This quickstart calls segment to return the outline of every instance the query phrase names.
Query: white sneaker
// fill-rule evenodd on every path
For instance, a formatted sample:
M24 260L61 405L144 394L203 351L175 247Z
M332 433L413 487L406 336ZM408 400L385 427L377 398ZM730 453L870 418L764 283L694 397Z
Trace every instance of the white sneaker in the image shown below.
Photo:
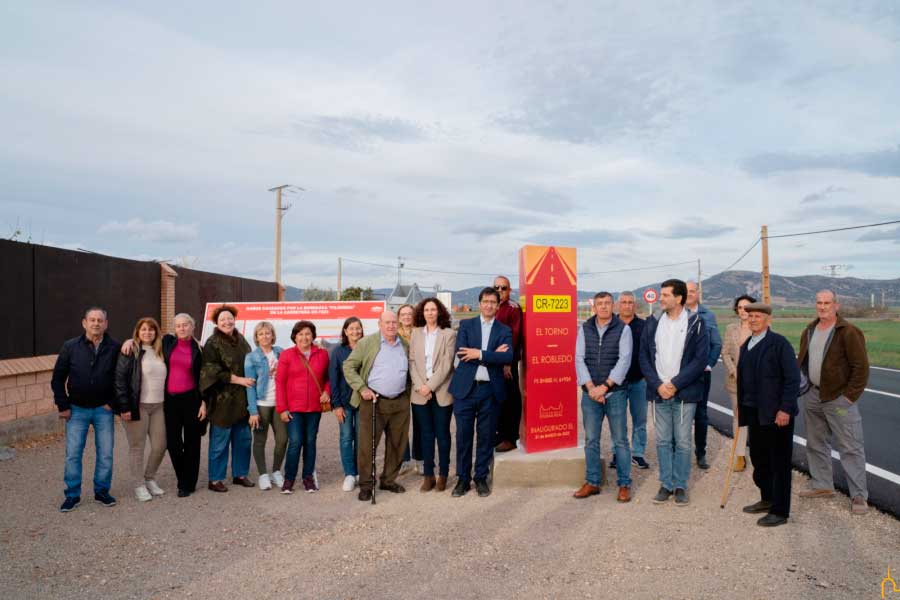
M424 462L421 460L417 460L416 463L415 470L418 475L424 476L425 473L424 468Z
M150 492L144 484L135 488L135 495L137 499L142 502L150 501L153 498Z
M145 480L145 486L152 496L161 496L165 494L165 491L159 486L155 480Z
M356 484L358 485L360 477L361 476L357 475L355 477Z
M272 484L280 489L284 483L284 479L283 475L280 471L276 471L272 473L271 478Z
M258 485L260 490L268 490L272 488L272 484L270 478L268 474L261 474L258 480Z
M345 492L352 492L356 485L356 477L348 475L345 478L341 489Z
M398 475L400 476L404 475L409 472L411 468L410 461L405 461L400 464L402 465L401 466Z

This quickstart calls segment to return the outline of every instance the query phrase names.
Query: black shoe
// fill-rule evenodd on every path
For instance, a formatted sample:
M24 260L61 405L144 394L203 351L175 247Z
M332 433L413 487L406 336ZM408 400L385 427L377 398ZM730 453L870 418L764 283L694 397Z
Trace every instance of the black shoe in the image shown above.
M697 467L703 470L707 470L711 467L710 466L706 459L706 455L702 455L697 457Z
M452 497L461 497L465 495L470 489L470 483L466 481L459 479L456 484L452 492Z
M675 495L675 504L678 506L685 506L689 504L689 498L687 493L685 489L680 488L676 488L674 495Z
M363 501L371 501L374 492L370 489L360 489L358 496L358 500Z
M184 489L179 488L177 491L177 497L182 498L188 497L190 496L192 492Z
M482 480L475 480L475 485L477 493L479 497L488 497L491 493L491 489L486 481Z
M380 483L378 489L388 491L394 493L402 493L406 492L405 487L397 483L388 484Z
M610 468L616 468L616 458L614 454L613 457L608 466Z
M94 500L100 503L106 507L114 507L117 503L116 499L110 495L107 491L101 491L99 492L95 492L94 496Z
M787 523L788 518L786 517L770 513L765 516L759 519L756 523L760 526L767 527L773 527L781 525Z
M743 507L743 512L750 514L754 514L768 512L772 505L770 501L761 500L753 504L749 505Z
M69 512L77 508L80 504L80 497L66 497L60 508L59 507L60 512Z
M655 497L652 500L653 503L660 504L667 502L670 498L672 496L673 492L661 486Z
M250 488L254 487L254 483L246 477L234 477L232 483L238 486Z
M632 464L640 469L648 469L650 466L648 462L644 458L639 456L634 456L636 457L632 457Z

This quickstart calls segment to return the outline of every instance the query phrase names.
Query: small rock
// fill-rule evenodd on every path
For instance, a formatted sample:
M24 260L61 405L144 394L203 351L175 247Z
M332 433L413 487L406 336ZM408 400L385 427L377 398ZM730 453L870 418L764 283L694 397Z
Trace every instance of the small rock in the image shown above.
M816 585L818 586L816 587L827 588L829 587L829 584L827 582L821 581L817 581Z
M787 571L791 572L795 572L797 571L797 567L794 565L790 565L792 566L787 567Z
M15 449L7 446L0 446L0 461L5 461L14 459L16 455Z

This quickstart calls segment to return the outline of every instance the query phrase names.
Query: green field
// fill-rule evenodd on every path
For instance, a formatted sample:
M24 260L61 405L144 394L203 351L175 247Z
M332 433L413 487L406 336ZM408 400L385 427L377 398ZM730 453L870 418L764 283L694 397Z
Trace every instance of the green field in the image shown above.
M900 368L900 320L849 319L862 330L866 338L870 364L883 367ZM796 318L782 318L774 317L772 325L772 329L783 335L789 340L796 350L799 350L799 345L801 333L812 318L808 319ZM725 328L731 319L718 319L720 332L724 335Z

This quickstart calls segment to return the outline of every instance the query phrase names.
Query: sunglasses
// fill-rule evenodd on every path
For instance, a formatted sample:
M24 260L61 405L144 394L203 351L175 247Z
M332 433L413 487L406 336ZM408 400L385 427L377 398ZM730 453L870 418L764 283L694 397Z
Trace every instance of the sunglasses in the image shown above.
M495 285L494 288L495 290L500 291L505 291L509 289L509 286L499 285Z

